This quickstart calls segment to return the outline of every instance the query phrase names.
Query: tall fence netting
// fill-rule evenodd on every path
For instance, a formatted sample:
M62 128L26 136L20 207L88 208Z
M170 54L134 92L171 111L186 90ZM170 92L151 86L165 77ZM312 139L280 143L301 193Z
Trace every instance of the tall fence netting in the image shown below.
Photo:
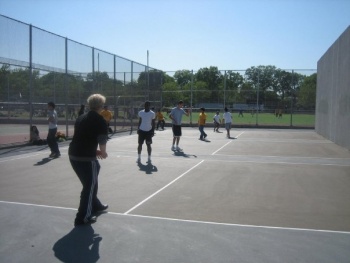
M46 116L47 102L54 101L59 117L59 129L66 133L67 137L71 137L74 131L73 126L81 105L86 104L87 97L94 93L100 93L107 97L106 103L113 114L114 118L111 124L114 132L131 129L137 125L137 114L143 107L145 101L150 101L154 110L161 110L167 115L179 100L183 100L186 108L192 108L192 115L184 124L196 126L199 108L205 107L209 118L218 111L222 113L225 106L233 113L235 126L269 126L314 127L314 104L301 104L300 89L305 79L316 72L316 70L283 70L267 67L259 67L242 70L219 70L215 67L205 68L198 71L184 70L173 72L165 72L80 43L0 15L0 35L5 37L0 37L0 122L20 125L24 125L28 132L31 125L47 125ZM18 142L27 140L28 136L18 137Z

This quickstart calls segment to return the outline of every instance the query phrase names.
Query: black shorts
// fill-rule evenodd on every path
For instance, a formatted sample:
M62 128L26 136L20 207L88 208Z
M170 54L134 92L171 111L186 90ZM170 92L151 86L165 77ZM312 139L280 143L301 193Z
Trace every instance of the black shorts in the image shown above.
M182 132L181 125L174 125L172 126L173 136L176 137L180 137L182 136Z
M153 131L148 131L138 130L138 143L143 145L144 141L146 141L146 144L152 144Z

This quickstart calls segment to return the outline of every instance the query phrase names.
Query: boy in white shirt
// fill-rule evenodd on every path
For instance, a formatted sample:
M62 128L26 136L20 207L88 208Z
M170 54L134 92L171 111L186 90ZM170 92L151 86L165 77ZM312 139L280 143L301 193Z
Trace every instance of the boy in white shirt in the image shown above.
M230 131L232 123L232 116L230 112L228 110L226 106L225 108L225 114L224 112L223 117L225 124L225 128L227 132L227 138L231 138L230 135Z
M214 132L217 131L215 132L219 132L220 122L221 121L220 118L219 111L217 111L215 116L213 117L214 125Z
M145 109L140 111L138 114L139 118L138 131L138 147L137 149L138 153L138 157L137 162L141 161L142 144L146 141L148 156L148 163L151 163L151 154L152 150L151 146L152 142L152 137L154 136L155 122L155 113L151 110L150 109L150 102L146 100L145 105Z

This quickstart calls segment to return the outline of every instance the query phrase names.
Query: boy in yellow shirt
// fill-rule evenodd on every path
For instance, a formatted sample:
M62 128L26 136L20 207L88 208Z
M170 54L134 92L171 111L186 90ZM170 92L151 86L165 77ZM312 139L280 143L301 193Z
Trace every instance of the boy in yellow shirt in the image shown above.
M207 117L205 113L205 108L201 108L201 113L199 114L198 125L199 125L200 137L200 138L198 139L203 140L207 137L207 135L204 131L204 127L206 122L206 117Z
M108 131L111 133L113 132L111 128L110 127L110 121L111 121L113 116L111 111L107 109L109 108L108 107L106 104L103 109L100 113L100 115L102 115L106 122L108 127Z
M163 131L164 129L165 122L164 117L160 109L159 109L156 114L156 119L158 120L156 130L160 129L159 128L160 125Z

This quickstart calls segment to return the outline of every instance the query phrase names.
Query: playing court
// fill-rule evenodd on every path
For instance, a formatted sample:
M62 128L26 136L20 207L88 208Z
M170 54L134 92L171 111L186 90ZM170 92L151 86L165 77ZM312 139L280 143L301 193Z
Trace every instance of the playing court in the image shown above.
M81 186L70 165L67 154L69 142L60 143L61 159L48 160L49 151L46 146L29 146L0 150L0 220L0 262L150 262L154 263L179 262L318 262L350 262L350 152L318 135L312 130L232 129L231 134L236 139L227 139L224 133L215 133L209 126L206 130L208 142L200 141L198 128L183 128L183 136L180 142L183 152L171 152L172 133L170 128L157 132L153 140L152 164L147 164L146 146L143 147L141 165L136 162L137 134L121 133L114 135L107 145L108 159L100 161L99 196L102 202L110 204L108 213L102 214L94 225L74 228L73 224L79 201Z

